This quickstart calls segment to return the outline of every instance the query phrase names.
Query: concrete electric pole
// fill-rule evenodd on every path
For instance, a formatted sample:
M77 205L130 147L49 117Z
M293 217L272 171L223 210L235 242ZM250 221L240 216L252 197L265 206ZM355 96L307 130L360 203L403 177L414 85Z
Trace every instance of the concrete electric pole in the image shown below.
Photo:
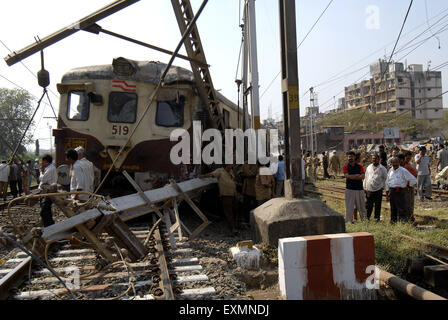
M279 0L281 48L282 78L282 90L283 112L285 139L285 158L286 162L285 171L285 197L289 199L304 197L304 189L302 173L302 152L300 144L301 139L300 134L300 114L299 91L297 51L296 27L295 0Z

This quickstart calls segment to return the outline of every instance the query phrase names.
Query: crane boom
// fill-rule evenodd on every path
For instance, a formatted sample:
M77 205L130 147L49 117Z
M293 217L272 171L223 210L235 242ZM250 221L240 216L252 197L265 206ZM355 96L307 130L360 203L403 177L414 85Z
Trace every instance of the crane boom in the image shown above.
M186 38L184 42L188 56L192 59L203 62L199 64L192 60L190 60L191 67L194 75L199 95L202 101L207 107L213 127L223 132L225 129L224 119L221 111L219 108L219 102L213 84L202 45L197 26L196 24L192 29L190 33ZM189 0L171 0L174 11L180 29L181 35L185 32L189 23L194 17L193 11Z
M103 8L60 30L48 36L41 40L22 49L18 52L14 52L6 57L4 59L9 67L10 66L55 43L73 34L90 26L96 22L121 10L139 1L140 0L118 0Z

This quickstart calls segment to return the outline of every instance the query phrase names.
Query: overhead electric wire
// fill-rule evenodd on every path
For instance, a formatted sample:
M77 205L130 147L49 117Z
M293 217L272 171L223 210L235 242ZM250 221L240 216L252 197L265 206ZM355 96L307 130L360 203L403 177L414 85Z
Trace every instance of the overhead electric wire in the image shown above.
M394 55L398 54L398 53L408 49L412 47L417 46L414 48L405 55L399 58L398 61L401 61L408 56L413 52L419 48L433 37L433 35L422 40L415 44L405 47L403 47L407 45L411 42L409 42L406 44L401 48L394 53ZM434 34L439 34L448 30L448 23L441 28ZM369 66L370 65L367 65L362 68L350 73L344 76L350 75L359 71ZM322 108L329 101L333 99L334 98L331 98L321 105ZM420 36L426 32L422 33L418 36L413 38L413 40L417 39ZM335 95L337 96L345 90L343 90L339 92ZM360 80L356 80L355 83L359 81ZM333 80L336 81L336 79Z
M29 71L29 73L33 75L34 78L38 79L37 75L22 61L20 61L20 62L25 69ZM47 92L47 97L48 99L54 115L57 119L56 113L53 107L49 96ZM14 53L13 52L0 38L0 42L10 53ZM60 97L56 94L49 88L48 91L49 91L57 98L59 98Z
M379 84L375 86L375 90L373 95L373 99L376 96L377 90L381 85L383 82L384 75L385 75L388 68L391 62L396 48L400 39L405 25L414 1L415 0L411 0L405 17L403 22L398 36L391 54L388 63L387 61L387 66L381 74L380 80L381 78L381 80ZM352 126L355 128L357 127L357 126L361 121L367 112L368 109L366 108L359 119L354 123L356 124ZM342 141L337 144L337 146L344 142Z
M37 80L37 75L22 61L20 61L20 65L21 63L23 67L28 70L30 74L32 74ZM5 41L0 40L0 42L10 53L14 53L13 52L4 42ZM58 97L58 95L54 93L51 89L47 90L50 91L57 99Z
M381 75L380 79L381 79L380 83L377 85L375 85L375 90L373 96L374 99L375 97L378 89L381 85L383 83L383 79L391 62L394 55L395 50L401 37L402 32L405 26L407 20L414 1L415 0L411 0L405 17L403 22L398 36L395 44L388 62L386 67ZM367 108L366 108L354 127L358 124L359 124L362 119L366 113L367 112Z
M326 7L315 22L302 40L297 47L298 50L302 44L303 44L315 27L320 20L328 9L334 0L330 0L330 1ZM278 73L269 84L262 94L261 93L260 100L261 100L265 94L270 88L275 81L281 73L281 71L278 72Z
M373 55L387 47L393 42L391 42L386 45L375 51L371 54L360 60L348 67L344 69L328 79L314 86L316 88L329 83L336 81L340 79L345 78L366 68L370 66L370 64L365 65L357 70L341 75L345 71L349 70L353 67L357 65L361 62L367 59ZM409 48L407 46L426 33L431 29L427 28L422 32L420 33L401 47L401 48L396 51L396 55L397 54ZM444 19L448 16L446 13L445 15L430 26L433 27L440 23ZM422 23L404 35L409 35L417 29L426 23ZM436 18L448 10L447 8L441 12L430 19L431 20ZM425 40L432 38L431 36Z
M428 26L429 26L428 15L428 7L427 0L425 0L425 4L426 18ZM438 42L439 48L440 49L441 49L440 40L441 39L433 34L433 38L434 36ZM431 28L430 27L431 33L433 33Z

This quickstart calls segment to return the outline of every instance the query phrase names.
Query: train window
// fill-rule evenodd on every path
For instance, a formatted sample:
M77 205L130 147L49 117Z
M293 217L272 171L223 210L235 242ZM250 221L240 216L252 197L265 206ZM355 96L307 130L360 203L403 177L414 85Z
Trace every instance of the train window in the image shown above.
M158 101L156 115L156 123L158 126L169 127L182 127L184 124L184 111L185 99L182 95L178 99L170 101Z
M89 117L90 101L88 96L85 91L71 91L68 96L67 109L67 116L69 120L86 121Z
M137 94L133 93L119 92L111 92L109 96L108 119L110 122L119 123L135 123L136 119L137 111Z

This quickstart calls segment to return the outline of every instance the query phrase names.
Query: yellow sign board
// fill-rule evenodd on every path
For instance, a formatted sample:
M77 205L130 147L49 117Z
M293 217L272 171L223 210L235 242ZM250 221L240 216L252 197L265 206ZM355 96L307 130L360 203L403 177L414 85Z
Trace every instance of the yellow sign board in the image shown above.
M289 86L288 89L289 109L293 110L298 109L299 109L299 95L298 86Z
M66 151L70 149L74 149L80 146L86 149L87 145L87 139L81 138L67 138L65 139L64 140L64 150Z

